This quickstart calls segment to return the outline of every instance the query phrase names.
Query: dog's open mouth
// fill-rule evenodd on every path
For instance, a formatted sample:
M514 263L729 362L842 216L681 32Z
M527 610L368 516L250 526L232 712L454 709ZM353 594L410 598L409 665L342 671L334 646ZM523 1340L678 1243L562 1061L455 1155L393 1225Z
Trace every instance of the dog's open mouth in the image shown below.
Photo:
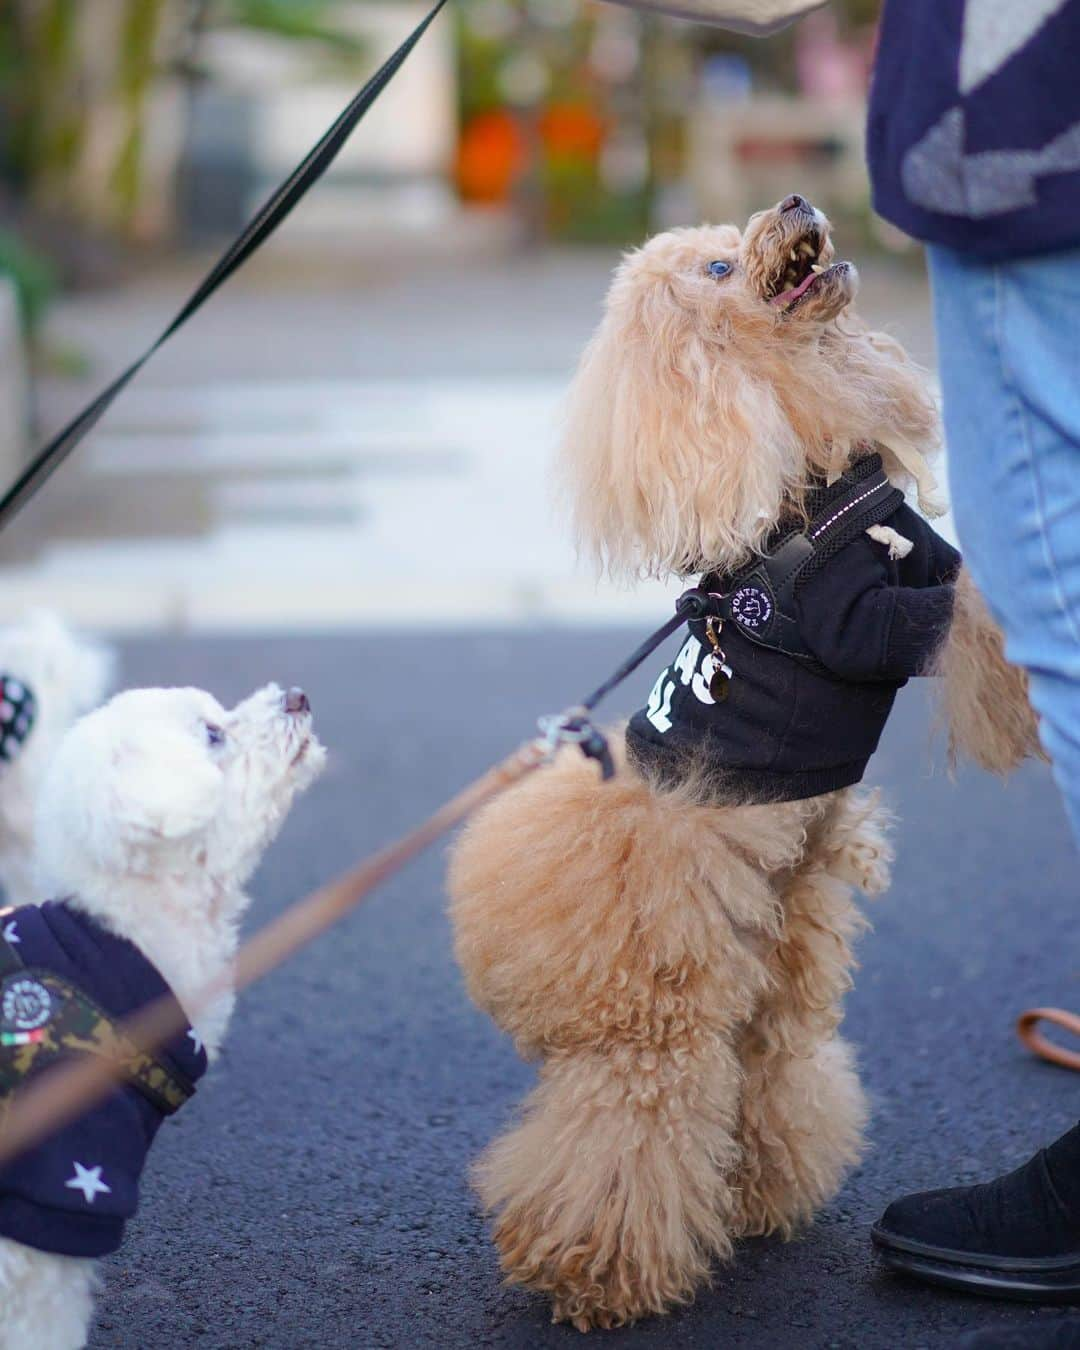
M769 303L788 313L806 296L847 267L844 262L825 267L819 260L827 244L827 233L820 232L815 225L789 247L788 256L778 273L769 280L764 297Z

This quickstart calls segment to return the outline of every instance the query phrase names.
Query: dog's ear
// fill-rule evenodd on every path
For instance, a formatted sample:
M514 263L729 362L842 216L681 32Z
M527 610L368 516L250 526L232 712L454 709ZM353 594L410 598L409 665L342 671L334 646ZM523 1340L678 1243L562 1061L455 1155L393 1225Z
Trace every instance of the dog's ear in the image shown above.
M740 559L759 542L778 512L797 453L796 436L767 378L760 378L728 348L730 334L711 312L677 294L678 283L641 254L626 259L611 289L605 317L585 353L572 386L560 457L560 476L573 513L579 545L611 576L682 574Z
M219 811L224 791L224 775L187 735L162 733L150 749L133 741L116 747L103 791L110 817L130 841L181 840L205 828Z

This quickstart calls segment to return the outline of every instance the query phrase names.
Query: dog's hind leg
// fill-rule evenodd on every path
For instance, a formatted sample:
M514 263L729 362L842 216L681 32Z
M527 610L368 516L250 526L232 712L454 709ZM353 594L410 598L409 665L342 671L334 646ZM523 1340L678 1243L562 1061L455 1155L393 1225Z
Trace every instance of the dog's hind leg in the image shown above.
M707 1278L711 1260L729 1254L735 1203L730 1180L737 1169L740 1068L734 1043L767 987L763 956L775 941L779 914L770 874L789 865L802 837L791 813L776 807L707 808L652 790L628 764L611 784L600 784L593 766L567 756L482 812L464 834L449 873L457 951L471 991L526 1054L546 1060L519 1122L491 1146L475 1171L481 1199L494 1216L494 1235L507 1277L551 1297L556 1318L580 1327L620 1325L687 1300Z
M746 1075L742 1099L740 1193L740 1231L745 1234L791 1233L836 1192L846 1170L859 1158L867 1110L849 1047L836 1033L842 1016L841 1001L851 982L851 942L864 923L850 896L853 884L871 894L886 889L891 855L886 838L887 817L874 796L852 789L814 803L819 818L808 822L806 856L780 885L784 914L782 934L768 961L773 985L744 1035L740 1052Z
M551 1297L555 1321L570 1321L580 1329L619 1326L686 1301L708 1280L712 1259L730 1256L734 1200L728 1179L739 1161L735 1135L738 1117L739 1069L727 1037L705 1034L659 1051L627 1041L606 1049L555 1055L541 1067L539 1085L525 1102L520 1122L491 1145L475 1169L475 1182L486 1209L494 1214L494 1237L508 1278ZM674 1005L682 997L673 986L669 997ZM652 1010L643 1003L640 1013L649 1018Z
M93 1314L93 1303L98 1281L95 1265L92 1261L37 1251L8 1239L0 1239L0 1350L81 1350L86 1343Z

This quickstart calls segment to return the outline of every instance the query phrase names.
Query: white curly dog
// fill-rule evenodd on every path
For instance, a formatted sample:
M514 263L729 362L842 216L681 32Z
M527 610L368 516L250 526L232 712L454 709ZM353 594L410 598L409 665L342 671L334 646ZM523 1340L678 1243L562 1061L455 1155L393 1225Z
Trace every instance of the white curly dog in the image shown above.
M32 715L18 742L0 755L0 883L9 904L25 904L38 899L32 865L34 813L44 775L63 737L75 720L103 702L113 676L116 655L106 645L75 633L54 613L37 610L18 622L0 628L0 714L6 709L8 684L14 680L21 696L32 700Z
M238 924L249 902L244 886L298 794L316 778L326 754L314 735L306 695L269 685L227 712L210 694L196 689L147 689L124 692L76 723L59 745L41 789L36 820L36 858L42 895L59 901L15 910L2 931L37 962L57 937L64 961L71 952L105 953L108 959L85 971L85 988L113 1018L133 1010L119 993L118 960L131 987L167 986L185 1009L201 986L228 971L236 955ZM0 1174L0 1349L72 1350L85 1344L93 1309L95 1261L80 1253L112 1250L137 1199L137 1177L122 1177L125 1154L113 1170L101 1122L120 1112L151 1138L159 1117L146 1130L146 1097L126 1086L111 1099ZM201 1069L221 1045L234 1001L232 994L195 1013L186 1043L189 1063L196 1048ZM32 1234L30 1245L12 1238Z

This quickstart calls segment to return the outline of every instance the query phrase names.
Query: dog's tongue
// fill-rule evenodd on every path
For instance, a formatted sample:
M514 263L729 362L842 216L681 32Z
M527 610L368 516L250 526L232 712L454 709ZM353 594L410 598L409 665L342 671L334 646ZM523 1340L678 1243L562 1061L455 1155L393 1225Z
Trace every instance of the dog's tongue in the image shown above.
M798 286L772 298L770 303L774 305L790 303L801 296L817 278L818 274L811 271Z

